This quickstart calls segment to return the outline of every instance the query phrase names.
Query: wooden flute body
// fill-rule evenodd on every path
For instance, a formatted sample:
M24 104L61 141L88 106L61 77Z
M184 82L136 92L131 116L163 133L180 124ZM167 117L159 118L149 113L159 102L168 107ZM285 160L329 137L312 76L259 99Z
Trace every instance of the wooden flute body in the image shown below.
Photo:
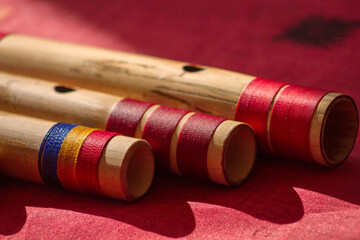
M68 122L106 130L110 115L117 111L116 105L124 99L115 96L84 89L76 88L70 88L57 84L19 75L0 72L0 110L56 121ZM244 181L250 173L254 165L256 154L256 144L254 132L249 125L235 121L229 120L225 120L216 127L207 146L206 165L211 181L226 185L237 185ZM177 149L179 145L180 134L184 126L194 114L192 111L184 115L178 123L172 134L170 143L160 143L160 145L169 145L169 155L164 160L170 163L170 171L179 175L183 175L179 169L179 162L177 153ZM134 135L127 135L131 137L144 138L143 133L147 123L153 115L161 106L157 105L153 105L145 111L138 123ZM199 134L208 134L208 131L199 129ZM160 120L163 122L168 122L164 115ZM160 129L161 127L158 123L154 130ZM202 122L198 121L197 125L201 127ZM201 151L199 149L195 149L193 153ZM155 151L155 156L159 153ZM162 138L161 142L166 141ZM135 111L137 109L129 109Z
M180 62L139 55L130 53L118 52L86 46L58 42L15 34L10 34L0 39L0 68L7 71L15 72L82 87L100 91L105 91L112 94L171 106L225 117L234 120L236 105L242 90L248 83L252 81L255 77L214 68L196 67Z
M147 191L151 185L154 173L154 161L152 151L149 145L145 141L138 139L117 135L109 140L101 154L98 165L98 180L102 193L106 196L120 199L128 201L133 201L143 196ZM40 183L44 183L39 171L38 160L40 147L46 134L55 123L48 121L9 113L0 111L0 173L12 177Z
M324 93L320 98L308 99L314 90L302 88L299 90L295 87L285 84L278 87L271 97L268 106L259 113L257 108L264 108L261 102L246 110L253 115L252 119L247 118L248 114L244 114L245 118L238 118L240 99L249 92L249 86L254 85L258 78L243 74L209 67L194 65L181 62L78 45L36 38L15 34L8 34L0 40L0 68L4 70L38 77L48 80L57 81L126 97L154 102L199 112L203 112L241 121L247 120L252 125L259 139L260 149L265 149L264 153L277 156L315 162L322 165L331 166L339 164L349 155L356 139L358 128L358 118L357 109L353 100L345 94L330 92ZM267 93L266 88L258 88L250 97L250 102L264 97ZM305 133L301 133L303 140L294 143L293 139L300 138L293 132L305 125ZM277 115L278 105L286 106L289 110ZM292 119L292 123L286 124L278 123L285 119L290 119L286 123ZM301 108L310 109L306 114ZM272 87L275 83L266 83ZM302 147L296 147L306 141ZM292 89L297 89L297 95ZM302 152L308 152L304 157ZM284 97L285 93L291 97ZM293 114L294 110L300 113Z

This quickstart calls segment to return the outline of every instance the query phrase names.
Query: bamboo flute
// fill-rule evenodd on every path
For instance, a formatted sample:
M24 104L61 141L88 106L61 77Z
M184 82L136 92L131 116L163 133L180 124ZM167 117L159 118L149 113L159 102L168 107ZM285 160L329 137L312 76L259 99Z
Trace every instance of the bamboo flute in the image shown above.
M126 114L117 106L125 100L116 96L73 87L65 86L28 77L0 72L0 110L56 121L68 122L101 129L108 130L110 116L117 115L124 120ZM210 138L208 144L202 147L192 149L189 155L197 154L205 147L205 166L211 181L226 185L237 185L243 182L249 175L254 165L256 154L256 145L255 136L251 127L244 123L225 119L216 126L213 133L203 125L203 119L193 120L196 128L190 130L198 133L197 138L207 134ZM123 132L119 129L112 129L132 137L142 138L149 141L155 152L157 167L165 165L164 170L170 171L179 175L188 175L196 178L200 171L187 174L181 169L181 153L179 149L181 137L185 127L189 125L190 119L198 114L190 112L184 112L181 116L171 132L168 140L164 139L163 134L159 134L157 141L152 141L151 135L146 138L145 134L160 131L168 121L167 117L173 118L173 111L177 112L182 110L171 109L170 113L161 116L157 118L152 130L149 127L149 122L156 112L164 107L157 105L149 106L136 122L136 128L133 133L127 131ZM190 139L184 139L185 143L196 146L200 145ZM200 159L194 158L193 166L199 165ZM137 111L137 107L131 107L130 111ZM165 156L161 155L165 147ZM213 116L204 115L206 119ZM166 156L166 147L169 151ZM134 121L129 117L128 121ZM168 162L169 168L165 168Z
M141 197L146 193L150 186L154 175L154 161L152 151L148 144L143 140L117 135L109 140L102 150L97 169L97 180L101 190L101 195L103 195L128 201L133 201ZM45 183L40 173L38 163L39 151L45 135L55 123L48 121L14 114L0 111L0 173L12 177L39 183ZM97 147L95 142L92 147Z
M131 98L149 101L189 110L206 113L246 122L253 126L259 141L259 146L262 153L286 158L312 162L328 166L334 166L340 163L349 155L356 139L358 128L358 115L356 106L351 97L341 93L323 91L295 86L234 72L203 66L152 57L48 40L25 36L18 34L7 34L0 41L0 68L5 71L9 71L61 82Z

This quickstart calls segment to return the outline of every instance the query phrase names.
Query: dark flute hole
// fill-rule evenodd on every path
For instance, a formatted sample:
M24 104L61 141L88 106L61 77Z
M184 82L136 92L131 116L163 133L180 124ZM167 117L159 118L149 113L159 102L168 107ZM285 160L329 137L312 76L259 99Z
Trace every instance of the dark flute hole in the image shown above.
M185 65L184 67L183 65L183 70L187 72L197 72L205 69L198 66L190 65Z
M61 93L67 93L71 92L76 91L75 89L63 86L55 86L54 89L56 92Z

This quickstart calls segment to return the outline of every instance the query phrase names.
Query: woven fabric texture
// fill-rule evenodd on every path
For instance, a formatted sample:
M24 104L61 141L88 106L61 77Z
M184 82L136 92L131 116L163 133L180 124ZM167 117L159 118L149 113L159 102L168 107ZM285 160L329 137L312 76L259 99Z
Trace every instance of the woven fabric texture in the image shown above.
M55 1L33 0L0 0L0 31L26 34L179 60L213 66L307 87L338 91L351 95L356 103L360 105L360 1L329 0L325 1L297 0L293 1L279 0L227 1L203 0L163 1L71 0ZM353 151L347 160L337 168L331 169L316 165L260 157L250 179L240 187L231 188L176 176L158 175L145 198L133 204L70 192L49 186L0 177L0 238L9 239L39 238L44 239L171 239L175 238L204 239L354 239L360 238L360 147L358 138Z

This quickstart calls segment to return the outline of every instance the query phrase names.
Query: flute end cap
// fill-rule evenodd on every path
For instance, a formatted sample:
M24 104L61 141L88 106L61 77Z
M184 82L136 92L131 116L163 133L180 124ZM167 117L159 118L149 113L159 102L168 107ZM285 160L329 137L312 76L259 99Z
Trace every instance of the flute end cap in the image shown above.
M331 102L325 114L322 128L321 141L322 154L326 162L330 166L335 166L339 164L345 160L351 152L355 143L357 136L359 125L359 120L357 108L355 103L352 98L346 95L339 95Z

